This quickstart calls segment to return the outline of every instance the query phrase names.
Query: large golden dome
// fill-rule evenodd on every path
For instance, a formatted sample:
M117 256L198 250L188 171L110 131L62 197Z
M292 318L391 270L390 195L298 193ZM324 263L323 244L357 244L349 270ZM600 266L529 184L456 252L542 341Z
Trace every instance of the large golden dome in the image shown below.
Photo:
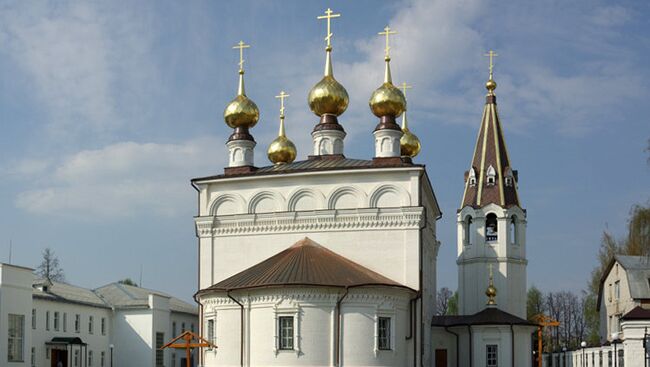
M401 156L407 156L413 158L418 155L421 149L421 144L417 136L413 134L407 127L402 129L403 133L402 137L400 139Z
M308 95L308 103L310 108L317 116L321 116L325 114L332 114L338 116L342 114L347 109L349 101L349 97L345 88L334 78L332 69L331 56L331 48L326 48L326 60L324 76L310 91Z
M268 149L267 154L270 161L275 164L279 164L290 163L294 161L297 154L297 150L293 142L292 142L285 136L279 136L273 140Z
M232 128L251 128L256 125L256 124L259 119L259 110L255 103L246 96L244 88L244 81L243 77L244 71L240 69L239 74L239 79L238 94L226 107L224 111L224 119L227 125Z
M406 110L406 101L402 92L391 83L385 82L377 89L373 93L369 101L370 109L376 117L389 116L398 117Z

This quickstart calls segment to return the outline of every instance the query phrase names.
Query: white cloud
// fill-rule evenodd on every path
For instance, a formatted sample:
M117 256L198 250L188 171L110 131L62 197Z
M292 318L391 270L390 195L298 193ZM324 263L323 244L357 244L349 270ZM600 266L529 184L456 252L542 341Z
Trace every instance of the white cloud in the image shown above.
M124 142L107 146L101 149L82 151L66 158L51 167L52 173L39 172L46 175L40 180L41 187L22 192L17 198L16 205L20 208L32 213L56 215L70 215L90 219L97 217L128 217L141 214L172 216L184 211L191 205L194 193L189 184L189 178L208 173L215 173L221 170L225 163L223 139L213 138L203 138L190 140L176 144L144 143Z

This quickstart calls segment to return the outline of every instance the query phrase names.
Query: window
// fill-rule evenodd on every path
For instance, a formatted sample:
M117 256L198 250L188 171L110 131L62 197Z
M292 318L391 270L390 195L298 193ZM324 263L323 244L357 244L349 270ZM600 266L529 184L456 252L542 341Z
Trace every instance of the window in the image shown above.
M215 343L215 335L214 331L215 321L214 319L209 319L207 325L207 338L209 342L214 343Z
M32 309L32 316L31 323L32 329L36 329L36 309Z
M192 322L190 326L190 330L193 334L195 330L194 324Z
M603 352L601 349L599 352L599 367L603 367Z
M100 367L104 367L105 365L105 352L103 351L101 351L100 356Z
M279 345L280 350L294 350L294 318L291 316L280 316L279 319L279 328L280 332Z
M472 168L474 167L470 168L469 173L468 183L470 187L475 187L476 185L476 174L474 168Z
M471 231L472 223L472 218L471 216L467 216L464 222L464 236L463 241L464 239L464 244L468 246L471 245L471 239L472 229Z
M74 351L74 365L75 367L79 366L80 356L80 352L78 349Z
M185 322L182 322L181 327L181 333L185 332Z
M612 361L612 351L608 351L608 367L612 367L613 362Z
M509 235L511 244L516 245L517 243L518 232L517 227L517 217L513 215L511 218L509 229Z
M177 357L175 352L172 352L172 367L176 367L176 361Z
M620 300L620 281L617 280L614 284L614 295L616 300Z
M87 364L88 362L88 367L92 367L93 365L93 351L91 350L92 351L88 351L88 357Z
M491 165L490 165L487 170L486 175L487 173L487 186L491 186L495 185L496 181L496 172L493 166Z
M67 332L67 313L63 313L63 332Z
M377 337L378 335L377 345L379 350L391 350L391 318L387 317L378 317L378 330Z
M497 345L489 344L491 345L486 345L486 366L489 367L497 367L498 365L498 345Z
M31 367L36 367L35 360L35 347L31 347L31 352L30 361Z
M102 335L106 335L106 318L102 317L101 320L101 333Z
M89 316L88 330L89 334L93 334L94 328L94 318L93 316Z
M46 311L46 317L45 324L46 322L45 329L49 331L50 329L50 311Z
M496 214L492 213L489 213L486 217L486 222L485 233L486 241L490 242L497 241L498 239L498 227Z
M164 333L158 332L156 332L155 343L156 341L156 351L155 355L156 367L163 367L164 365L164 351L160 349L164 344Z
M618 367L624 367L624 349L622 348L618 350Z
M80 333L80 316L81 315L77 314L75 316L75 331L76 333Z
M54 329L55 331L59 331L60 323L60 315L58 311L55 311L54 314Z
M177 336L177 325L175 321L173 322L172 323L172 335L173 337Z

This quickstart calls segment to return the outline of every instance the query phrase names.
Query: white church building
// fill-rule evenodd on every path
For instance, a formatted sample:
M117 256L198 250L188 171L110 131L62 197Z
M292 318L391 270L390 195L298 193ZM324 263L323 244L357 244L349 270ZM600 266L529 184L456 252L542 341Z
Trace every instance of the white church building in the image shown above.
M238 95L225 108L224 122L234 131L228 140L229 163L223 172L191 180L198 194L198 213L195 220L199 251L199 289L195 297L199 304L201 334L218 347L200 350L200 366L531 366L531 334L536 328L525 320L526 270L525 232L526 214L517 195L517 172L512 170L496 108L495 83L490 72L487 99L471 167L465 178L465 192L458 214L458 256L460 307L461 316L435 317L436 271L440 243L436 236L436 222L442 215L425 167L413 160L421 148L418 139L407 127L405 94L391 82L389 47L386 48L384 80L370 98L370 110L378 119L373 133L375 148L373 159L355 159L345 156L345 120L341 117L348 105L348 93L333 75L330 19L336 16L327 10L328 31L324 77L309 91L308 105L319 120L312 129L313 148L305 160L294 161L298 153L284 130L284 93L280 93L280 131L266 153L273 164L259 167L254 164L256 142L251 132L260 117L256 104L245 94L242 52L246 45L241 41ZM402 115L402 126L395 120ZM384 35L392 34L387 26Z

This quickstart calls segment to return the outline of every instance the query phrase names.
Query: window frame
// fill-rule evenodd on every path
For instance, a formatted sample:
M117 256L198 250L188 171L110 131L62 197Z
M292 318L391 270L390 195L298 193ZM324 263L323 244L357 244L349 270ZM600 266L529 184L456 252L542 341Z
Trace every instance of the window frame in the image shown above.
M53 326L53 327L55 331L59 331L60 329L60 312L58 311L54 311Z
M498 367L499 362L498 357L498 344L487 344L485 345L486 355L486 367Z
M25 362L25 315L19 314L8 314L7 344L7 362L18 363ZM12 328L16 332L12 336ZM20 325L15 325L16 322Z
M81 331L81 315L79 314L75 314L75 333L80 333Z
M91 335L95 334L94 333L94 317L93 315L89 315L88 322L88 333Z
M377 321L377 339L376 341L377 345L377 349L381 351L390 351L393 349L393 345L392 341L393 337L393 318L386 316L378 316ZM388 334L382 336L382 330ZM382 327L382 323L387 323L387 324ZM382 343L383 340L386 344L384 346Z
M285 315L278 317L278 350L283 351L294 351L295 347L295 316L289 316ZM290 322L290 326L285 326L282 322ZM285 335L285 331L290 332L290 335Z
M273 343L274 354L294 352L299 356L301 352L301 326L301 318L300 320L301 309L299 305L293 304L286 304L284 305L281 304L274 306L274 330L275 328ZM293 349L280 349L280 317L293 317Z
M154 361L155 363L155 367L164 367L164 351L160 349L164 344L165 337L164 336L164 332L158 332L158 330L155 334L155 339L154 341L156 346L155 353L155 357ZM160 339L159 341L159 337L160 335Z

